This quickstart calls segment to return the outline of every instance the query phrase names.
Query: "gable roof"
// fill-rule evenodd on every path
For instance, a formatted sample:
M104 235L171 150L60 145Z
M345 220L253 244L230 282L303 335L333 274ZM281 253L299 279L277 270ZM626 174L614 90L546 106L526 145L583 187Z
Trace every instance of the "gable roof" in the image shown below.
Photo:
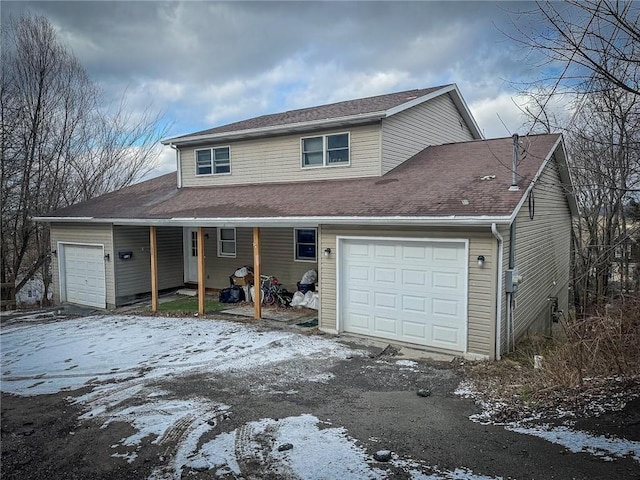
M327 128L368 123L390 116L441 95L449 93L459 111L475 138L482 138L482 134L455 84L412 90L346 101L261 116L189 134L162 140L163 145L186 145L215 140L219 141L240 138L247 138L309 130L315 128Z
M554 153L564 162L561 136L557 134L522 137L526 144L526 154L519 166L519 191L510 191L513 138L479 140L428 147L383 176L321 181L176 188L175 173L160 177L60 210L37 220L54 222L67 221L104 222L119 224L202 226L272 226L311 225L325 223L348 223L352 224L375 223L461 225L486 225L492 223L510 223L534 181Z

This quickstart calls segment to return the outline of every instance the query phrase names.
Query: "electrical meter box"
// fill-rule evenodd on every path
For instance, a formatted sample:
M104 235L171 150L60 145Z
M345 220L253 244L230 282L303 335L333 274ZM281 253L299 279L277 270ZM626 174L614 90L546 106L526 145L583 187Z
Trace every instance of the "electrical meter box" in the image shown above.
M509 269L505 271L505 291L508 293L513 293L517 292L519 283L522 281L522 277L518 273L518 269Z

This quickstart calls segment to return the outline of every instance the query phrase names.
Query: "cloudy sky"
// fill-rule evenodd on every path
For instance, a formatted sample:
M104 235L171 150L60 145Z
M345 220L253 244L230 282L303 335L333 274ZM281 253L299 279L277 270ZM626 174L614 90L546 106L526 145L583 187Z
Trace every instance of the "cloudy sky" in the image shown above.
M519 84L541 76L540 63L509 37L518 35L516 28L529 28L533 17L525 13L536 8L533 2L503 2L495 0L466 2L228 2L197 1L171 2L142 1L96 2L1 2L2 23L10 15L18 16L26 12L47 17L84 66L93 80L103 88L108 98L116 100L126 91L131 109L149 108L164 112L165 119L172 124L169 136L188 133L268 113L409 89L457 83L486 138L500 137L524 130L522 117L514 103L523 103L516 93ZM162 153L155 175L176 169L174 155L169 148Z

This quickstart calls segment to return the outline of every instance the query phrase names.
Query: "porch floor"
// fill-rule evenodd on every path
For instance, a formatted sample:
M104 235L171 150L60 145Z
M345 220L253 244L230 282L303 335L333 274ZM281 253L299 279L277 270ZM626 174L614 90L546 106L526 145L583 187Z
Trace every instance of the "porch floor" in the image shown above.
M284 308L266 307L262 306L262 318L265 319L290 324L295 324L309 322L318 319L318 311L306 308ZM246 305L234 306L219 312L222 313L254 318L254 309L253 305Z

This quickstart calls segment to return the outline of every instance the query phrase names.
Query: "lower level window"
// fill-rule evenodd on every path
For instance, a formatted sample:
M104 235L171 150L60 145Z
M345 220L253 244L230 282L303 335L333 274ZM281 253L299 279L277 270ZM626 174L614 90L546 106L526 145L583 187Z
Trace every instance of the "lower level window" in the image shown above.
M218 228L218 257L236 257L236 228Z
M302 261L311 261L315 262L317 259L317 238L316 240L317 230L314 228L305 229L297 228L294 230L295 260Z

